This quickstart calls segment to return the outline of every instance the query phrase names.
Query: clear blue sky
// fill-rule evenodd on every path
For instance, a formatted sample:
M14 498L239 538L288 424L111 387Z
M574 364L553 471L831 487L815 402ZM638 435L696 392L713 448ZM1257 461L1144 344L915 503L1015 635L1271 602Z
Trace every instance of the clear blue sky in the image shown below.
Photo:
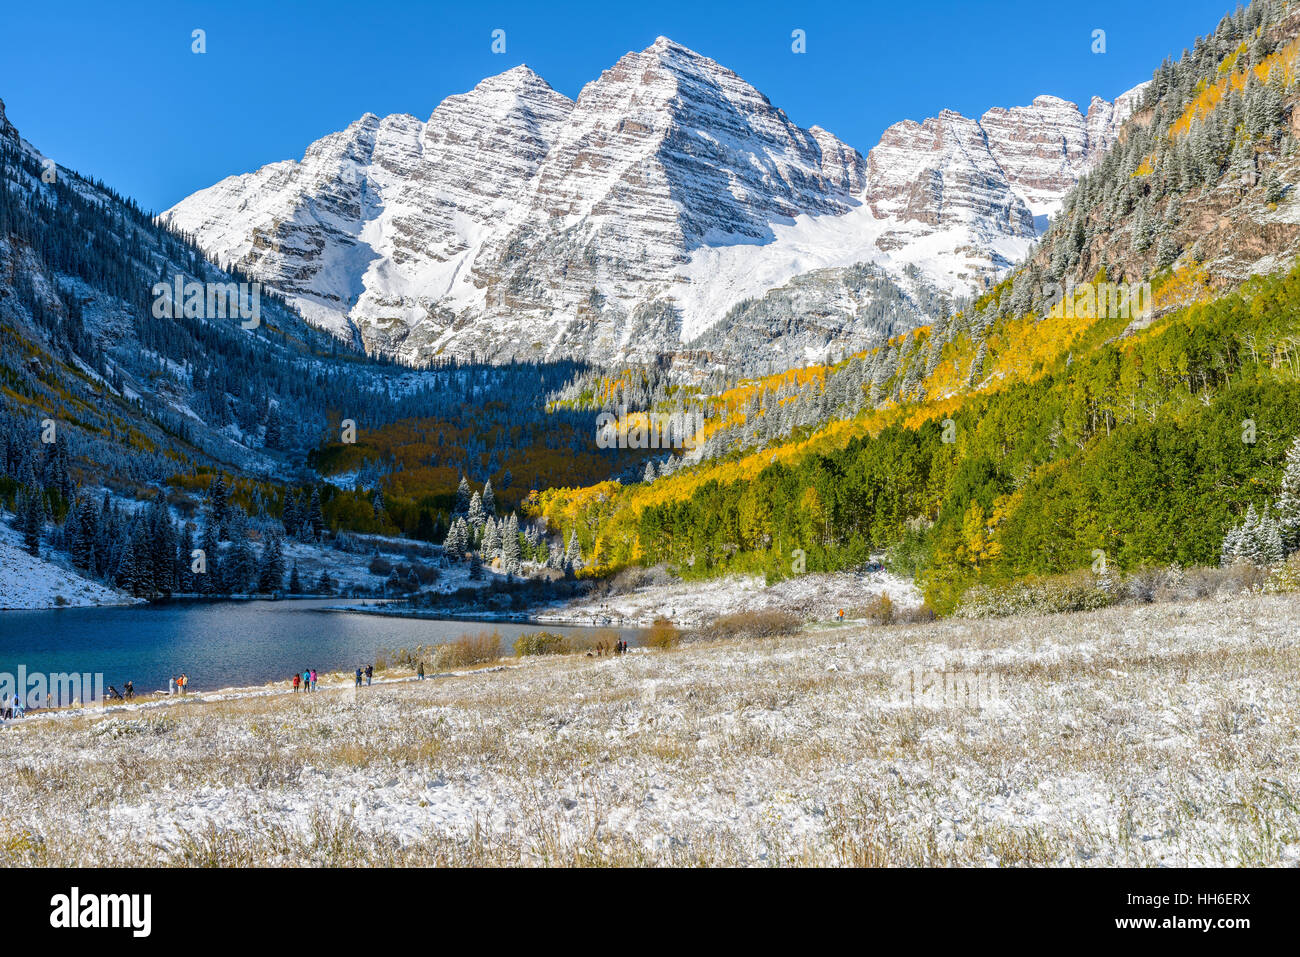
M1026 104L1038 93L1052 93L1085 105L1094 93L1110 98L1148 77L1165 55L1177 56L1235 5L1235 0L1101 0L1082 5L1039 0L929 0L723 3L716 0L603 0L599 2L407 2L320 0L312 2L28 2L6 1L0 20L0 97L21 134L62 164L102 180L158 211L222 177L301 154L310 142L366 113L408 112L425 120L442 97L468 89L484 77L525 62L570 98L628 50L642 49L663 33L738 72L804 127L818 123L865 153L893 121L930 117L946 106L975 117L991 106ZM193 29L206 30L207 53L191 53ZM806 31L807 53L791 53L791 31ZM491 53L491 32L506 30L506 53ZM1106 30L1106 53L1091 53L1093 29Z

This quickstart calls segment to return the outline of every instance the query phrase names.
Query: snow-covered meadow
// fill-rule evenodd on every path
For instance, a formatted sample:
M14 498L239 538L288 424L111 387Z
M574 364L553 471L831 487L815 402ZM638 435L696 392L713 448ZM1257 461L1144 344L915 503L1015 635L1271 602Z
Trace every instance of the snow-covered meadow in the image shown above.
M682 627L692 627L732 613L774 610L790 611L807 620L830 620L843 609L847 616L885 595L900 609L916 609L923 601L918 589L908 580L883 570L805 574L784 579L768 587L760 577L739 575L700 580L675 580L659 584L650 584L612 595L598 590L590 596L553 606L534 613L535 620L578 624L647 625L661 616Z
M0 864L654 864L1187 865L1300 863L1300 686L1300 604L1290 595L1245 598L1157 604L1067 615L888 626L814 625L789 638L692 644L616 658L563 657L355 690L344 682L312 695L269 692L13 722L0 732ZM980 675L981 701L911 691L938 675Z

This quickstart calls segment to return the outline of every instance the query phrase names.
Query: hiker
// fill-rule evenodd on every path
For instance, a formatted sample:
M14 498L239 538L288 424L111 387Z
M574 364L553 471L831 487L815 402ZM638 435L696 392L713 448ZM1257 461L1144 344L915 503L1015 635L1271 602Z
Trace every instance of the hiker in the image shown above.
M355 671L355 687L361 687L362 683L362 676L363 674L361 666L358 666Z
M373 674L373 665L367 665L365 669L366 683L367 686L370 686L372 680Z
M298 692L301 680L301 676L299 673L295 672L292 679L292 685L294 694Z
M178 685L182 696L186 695L186 691L188 684L188 677L186 673L182 673L178 680Z
M134 688L133 681L129 680L124 685L124 696L125 700L132 700L134 697Z
M627 654L629 648L627 640L622 640L622 653Z
M417 671L417 679L421 681L425 680L425 666L423 660L421 659L418 664Z
M311 689L314 692L316 689L318 677L316 669L311 669L310 673Z
M844 611L841 607L838 612L837 620L841 622L844 620Z
M310 671L306 669L302 673L302 683L305 692L311 692L311 682Z
M169 695L175 695L177 689L176 678L173 676L169 678L169 689L168 691Z

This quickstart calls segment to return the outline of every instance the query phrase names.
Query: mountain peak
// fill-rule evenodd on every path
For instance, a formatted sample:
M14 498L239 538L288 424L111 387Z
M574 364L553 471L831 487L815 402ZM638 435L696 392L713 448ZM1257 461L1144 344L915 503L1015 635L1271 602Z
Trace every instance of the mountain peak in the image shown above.
M1035 97L1031 104L1036 107L1058 108L1064 108L1078 110L1078 106L1073 102L1057 96L1048 94L1044 94Z
M540 86L550 89L549 85L544 78L526 64L520 64L510 69L485 78L476 85L474 89L487 88L503 88L507 87L518 88L533 86Z
M669 37L661 35L657 37L651 46L647 48L645 52L649 52L653 51L660 52L683 53L697 55L694 51L674 41Z

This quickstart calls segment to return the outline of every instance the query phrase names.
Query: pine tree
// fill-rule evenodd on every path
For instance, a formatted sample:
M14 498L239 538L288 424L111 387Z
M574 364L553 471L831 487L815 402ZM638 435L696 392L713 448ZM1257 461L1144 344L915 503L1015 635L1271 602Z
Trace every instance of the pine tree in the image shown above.
M282 427L277 405L271 405L268 410L265 425L264 446L269 449L276 450L281 449L283 442Z
M1246 562L1257 565L1261 563L1261 551L1259 545L1259 518L1253 503L1248 506L1241 529L1237 551L1237 555Z
M284 580L284 561L282 545L278 537L273 535L268 537L263 547L258 578L258 588L260 592L269 594L283 590Z
M302 589L298 566L296 560L292 567L288 589L290 594L301 594Z
M484 528L481 548L485 558L490 561L498 556L501 550L502 540L501 534L496 521L489 517Z
M1270 168L1264 176L1262 184L1265 202L1271 204L1277 204L1282 200L1284 193L1284 187L1275 170Z
M502 533L502 561L503 567L507 574L517 574L521 572L521 551L520 547L517 517L513 512L508 520Z
M583 559L581 547L576 532L576 528L572 528L570 534L567 546L564 553L564 564L565 568L575 571L583 567Z
M313 542L321 540L325 527L319 489L313 486L304 524L304 528L309 536L308 540Z
M1258 532L1258 545L1257 552L1259 557L1258 564L1264 567L1271 567L1279 564L1285 559L1285 551L1283 545L1281 532L1278 524L1266 508Z
M486 515L480 494L476 491L472 495L468 507L466 516L468 523L476 532L482 528L486 519Z
M74 508L69 511L70 520L75 515L75 523L71 532L69 544L72 561L75 567L94 574L99 571L95 566L95 547L98 536L97 512L90 500L83 500Z
M300 520L298 513L298 507L295 496L292 491L285 491L285 501L282 514L282 524L286 535L296 537L298 533Z
M1229 527L1221 543L1220 562L1221 566L1228 566L1237 563L1240 559L1241 535L1241 527L1235 524Z
M194 548L194 537L190 526L187 522L183 527L178 545L175 559L176 565L175 580L180 591L187 594L195 592L195 577L191 570L191 554Z
M219 541L226 538L226 523L228 515L228 492L222 476L218 474L210 486L209 491L209 503L210 513L215 526Z
M485 513L488 517L496 517L496 511L495 495L490 478L488 479L485 485L482 497L482 506Z
M1164 231L1157 245L1156 262L1157 268L1164 268L1172 265L1178 257L1178 248L1170 231Z
M223 590L232 594L246 593L254 582L257 571L256 559L244 528L239 525L231 525L231 545L222 569L222 580Z
M218 535L215 523L210 515L205 523L200 545L204 553L205 573L196 576L197 591L204 594L211 594L221 591L220 562Z
M457 518L452 524L444 544L444 552L450 557L458 559L463 558L471 546L469 528L464 518Z
M146 523L142 520L137 520L132 533L127 569L126 587L137 597L147 597L156 593L151 554L151 543Z
M39 557L40 551L40 542L44 524L44 510L40 493L36 488L32 487L26 490L23 514L23 525L24 547L30 555Z
M463 516L467 514L469 509L471 492L466 478L462 475L460 482L457 488L455 502L453 509L453 516Z

